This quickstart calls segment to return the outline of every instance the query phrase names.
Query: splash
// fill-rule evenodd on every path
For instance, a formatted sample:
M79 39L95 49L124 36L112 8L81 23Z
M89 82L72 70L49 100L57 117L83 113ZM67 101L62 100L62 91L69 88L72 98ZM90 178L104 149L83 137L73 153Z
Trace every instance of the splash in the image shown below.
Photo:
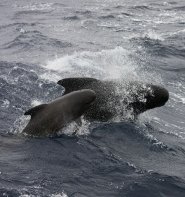
M143 37L146 38L152 39L153 40L164 41L165 40L162 34L160 34L152 30L148 30L148 32L146 34L145 33Z
M21 116L17 119L15 121L13 124L13 126L10 130L9 133L16 134L21 134L23 130L26 126L28 123L30 119L30 117L28 116L23 116L25 115ZM41 104L43 102L39 100L32 100L31 105L33 107Z
M25 128L28 123L30 119L30 117L25 116L21 116L17 119L16 120L13 124L13 126L8 133L17 134L17 135L22 133L23 129Z
M31 103L32 107L39 105L43 104L42 103L42 101L38 100L33 100Z
M53 3L27 3L27 5L23 5L15 3L13 6L13 7L18 8L21 10L28 11L36 11L34 10L39 11L44 11L42 10L46 11L55 9L51 6L53 6Z
M75 54L69 55L65 55L64 57L58 58L52 61L49 61L46 65L42 65L49 71L53 70L58 72L61 78L68 77L95 77L93 78L104 80L109 79L114 80L112 79L129 78L133 78L137 77L137 75L136 71L138 66L137 65L134 61L131 56L133 51L130 51L125 49L121 47L117 47L114 49L108 50L104 50L97 52L93 52L87 51L78 53L78 52L73 53Z
M116 108L117 113L113 120L119 122L122 118L125 111L124 118L134 119L132 110L128 111L127 106L124 106L125 100L129 103L133 102L132 94L137 94L137 87L133 86L132 91L130 88L129 82L138 81L138 82L151 83L151 81L156 84L162 83L160 76L153 71L148 72L144 65L142 65L137 59L147 59L138 53L138 48L132 47L128 49L121 47L115 47L117 48L95 52L88 51L80 52L76 52L70 55L66 55L60 58L56 57L54 60L51 60L44 65L42 65L47 71L41 75L41 78L49 80L56 83L60 79L70 77L90 77L102 80L106 80L118 83L119 85L116 89L116 96L120 98ZM115 108L115 101L110 101L110 107ZM140 96L143 97L138 99L141 101L145 98L143 95ZM131 95L130 97L127 95ZM145 87L142 88L145 89Z
M80 120L80 125L79 123L74 121L68 125L56 134L59 136L63 134L70 136L76 135L77 136L88 135L90 132L89 128L90 124L90 122L84 119L83 116L82 116Z
M6 108L8 108L10 105L10 101L6 99L5 99L1 105L1 107Z
M146 68L139 61L140 59L144 60L147 58L138 53L138 48L134 47L130 48L131 49L126 49L122 47L118 47L108 50L104 50L97 52L83 51L85 52L76 52L71 55L66 55L59 58L57 57L53 60L48 61L47 63L41 66L45 68L46 72L40 76L41 78L56 82L59 79L69 77L90 77L102 80L112 80L112 81L125 79L123 80L128 81L141 81L148 82L152 81L157 83L161 82L160 76L153 71L152 73L147 72ZM49 77L52 75L53 77Z
M66 193L63 192L60 194L61 193L57 194L53 194L49 197L68 197Z

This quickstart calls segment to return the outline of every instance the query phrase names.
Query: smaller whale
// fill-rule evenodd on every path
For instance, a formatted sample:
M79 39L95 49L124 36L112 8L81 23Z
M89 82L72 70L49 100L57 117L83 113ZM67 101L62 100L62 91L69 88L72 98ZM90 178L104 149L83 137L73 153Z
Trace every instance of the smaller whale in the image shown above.
M121 83L117 81L113 82L114 81L103 81L92 78L66 78L56 82L65 88L65 95L72 91L83 89L90 89L95 92L97 97L95 101L89 109L85 112L84 117L89 120L107 121L115 117L125 118L125 117L129 111L135 119L139 114L151 109L165 105L169 98L169 93L165 88L155 85L151 84L147 84L135 81L130 82L122 81Z
M47 104L42 104L32 108L27 111L26 111L24 115L31 115L31 118L29 122L25 128L24 127L23 133L25 133L34 136L55 135L60 129L64 127L69 123L78 119L91 105L95 99L96 95L94 91L87 89L82 89L84 90L75 91L65 95Z

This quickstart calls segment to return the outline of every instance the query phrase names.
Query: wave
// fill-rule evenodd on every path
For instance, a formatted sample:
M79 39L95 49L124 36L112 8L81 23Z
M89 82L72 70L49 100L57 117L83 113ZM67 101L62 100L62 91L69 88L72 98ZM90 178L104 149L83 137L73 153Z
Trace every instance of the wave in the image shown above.
M41 191L40 194L36 192L30 192L26 190L28 189L23 188L22 190L20 189L13 189L1 188L0 191L0 196L5 196L10 197L8 196L17 197L35 197L39 196L37 195L42 196L43 193ZM43 196L48 197L68 197L66 193L64 192L59 193L47 194L47 193ZM72 195L69 196L76 196L76 193L78 196L78 192L76 192ZM32 188L32 190L36 190L36 186L35 188Z
M91 16L92 12L93 11L87 10L80 10L82 11L78 10L74 12L77 14L79 14L85 16Z
M27 15L39 15L37 16L41 15L43 15L53 12L51 11L36 10L25 10L23 11L19 11L14 14L14 17L17 19L24 17Z
M100 16L97 18L102 19L106 19L104 20L109 19L114 19L115 17L116 16L109 14L111 15Z
M3 30L9 28L16 27L16 29L19 29L24 27L25 28L33 27L39 24L37 23L38 24L34 23L13 23L9 24L0 26L0 31L2 29Z
M137 42L139 39L146 40L154 40L154 42L157 41L155 42L160 41L165 41L165 38L163 34L160 34L152 30L149 30L145 32L138 34L140 33L135 34L135 33L128 36L129 41L130 40L134 40L134 38Z
M17 3L13 5L15 8L25 11L39 11L52 10L54 5L56 4L54 3L33 3L29 2L31 3L26 3L26 5L20 4ZM57 5L59 5L58 3Z
M151 10L155 10L156 8L150 6L144 5L139 5L137 6L138 5L129 7L129 10L136 11L144 11Z
M3 196L10 196L19 197L22 195L15 189L11 189L1 188L0 191L0 195Z
M133 16L133 14L124 12L121 12L121 14L127 16L128 17Z
M76 15L72 16L66 16L62 18L65 20L80 20L80 18Z
M44 35L39 31L33 30L35 31L27 31L23 30L14 40L3 45L3 49L10 49L27 50L40 48L38 49L43 50L47 47L45 46L51 46L59 48L64 48L71 47L72 45L71 43L48 37Z
M162 68L165 70L174 72L181 73L181 74L184 73L185 75L185 68L183 67L181 68Z
M176 177L167 176L155 173L151 173L151 175L149 176L142 175L135 179L135 182L130 184L125 188L125 186L120 192L120 194L124 194L126 196L136 196L149 197L147 196L157 197L161 196L172 197L174 196L183 197L185 190L184 181Z
M185 11L185 6L178 6L176 7L169 8L166 10L170 10L181 11Z
M93 138L102 138L102 137L106 138L101 141L107 140L107 136L112 135L115 137L111 137L112 141L113 145L114 144L114 140L119 136L120 141L122 140L129 144L129 146L132 146L132 151L134 151L136 145L137 143L137 151L142 150L143 147L145 147L145 151L147 152L146 148L148 151L161 152L165 151L170 152L175 152L175 150L159 140L153 135L152 136L153 131L151 130L150 125L148 126L144 126L140 124L142 123L130 121L124 121L117 123L106 123L98 125L92 130L91 134ZM116 149L116 145L114 148Z
M119 9L122 9L126 7L123 5L118 5L113 8Z
M162 56L167 57L171 55L178 57L184 58L185 49L180 47L171 45L167 43L161 42L160 40L152 39L148 37L135 37L130 39L134 41L134 42L140 45L143 45L146 51L152 55Z

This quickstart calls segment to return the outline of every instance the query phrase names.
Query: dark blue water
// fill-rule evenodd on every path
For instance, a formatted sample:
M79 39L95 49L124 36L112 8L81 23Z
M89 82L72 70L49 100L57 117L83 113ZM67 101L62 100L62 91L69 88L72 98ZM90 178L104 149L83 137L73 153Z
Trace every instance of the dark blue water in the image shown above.
M184 117L185 105L185 4L182 0L174 1L144 0L138 1L102 0L32 0L28 1L18 0L0 0L0 7L0 112L0 196L13 197L33 197L37 196L60 197L93 197L98 196L149 197L185 197L185 121ZM139 116L137 121L133 122L118 116L108 123L83 121L82 126L74 136L75 123L60 131L58 137L48 138L33 138L21 135L22 130L30 118L23 117L24 111L35 105L48 102L62 95L64 89L55 83L62 78L74 76L113 80L123 79L127 81L137 80L160 85L165 87L169 90L170 98L167 104L160 108L149 111Z

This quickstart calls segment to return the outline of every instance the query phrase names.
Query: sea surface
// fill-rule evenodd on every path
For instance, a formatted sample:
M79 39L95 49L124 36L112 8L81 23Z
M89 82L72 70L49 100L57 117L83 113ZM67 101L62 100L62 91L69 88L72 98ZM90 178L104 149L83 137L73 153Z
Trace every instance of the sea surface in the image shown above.
M185 197L185 192L185 1L179 0L81 0L0 0L0 7L0 144L0 197ZM156 84L168 89L170 98L165 106L151 110L140 115L137 120L131 121L117 116L112 122L88 122L82 118L83 125L75 132L75 122L59 132L57 137L45 137L39 138L26 136L21 133L30 118L23 115L25 111L36 105L49 102L63 94L64 88L57 85L57 81L67 77L92 77L102 80L113 80L138 81Z

